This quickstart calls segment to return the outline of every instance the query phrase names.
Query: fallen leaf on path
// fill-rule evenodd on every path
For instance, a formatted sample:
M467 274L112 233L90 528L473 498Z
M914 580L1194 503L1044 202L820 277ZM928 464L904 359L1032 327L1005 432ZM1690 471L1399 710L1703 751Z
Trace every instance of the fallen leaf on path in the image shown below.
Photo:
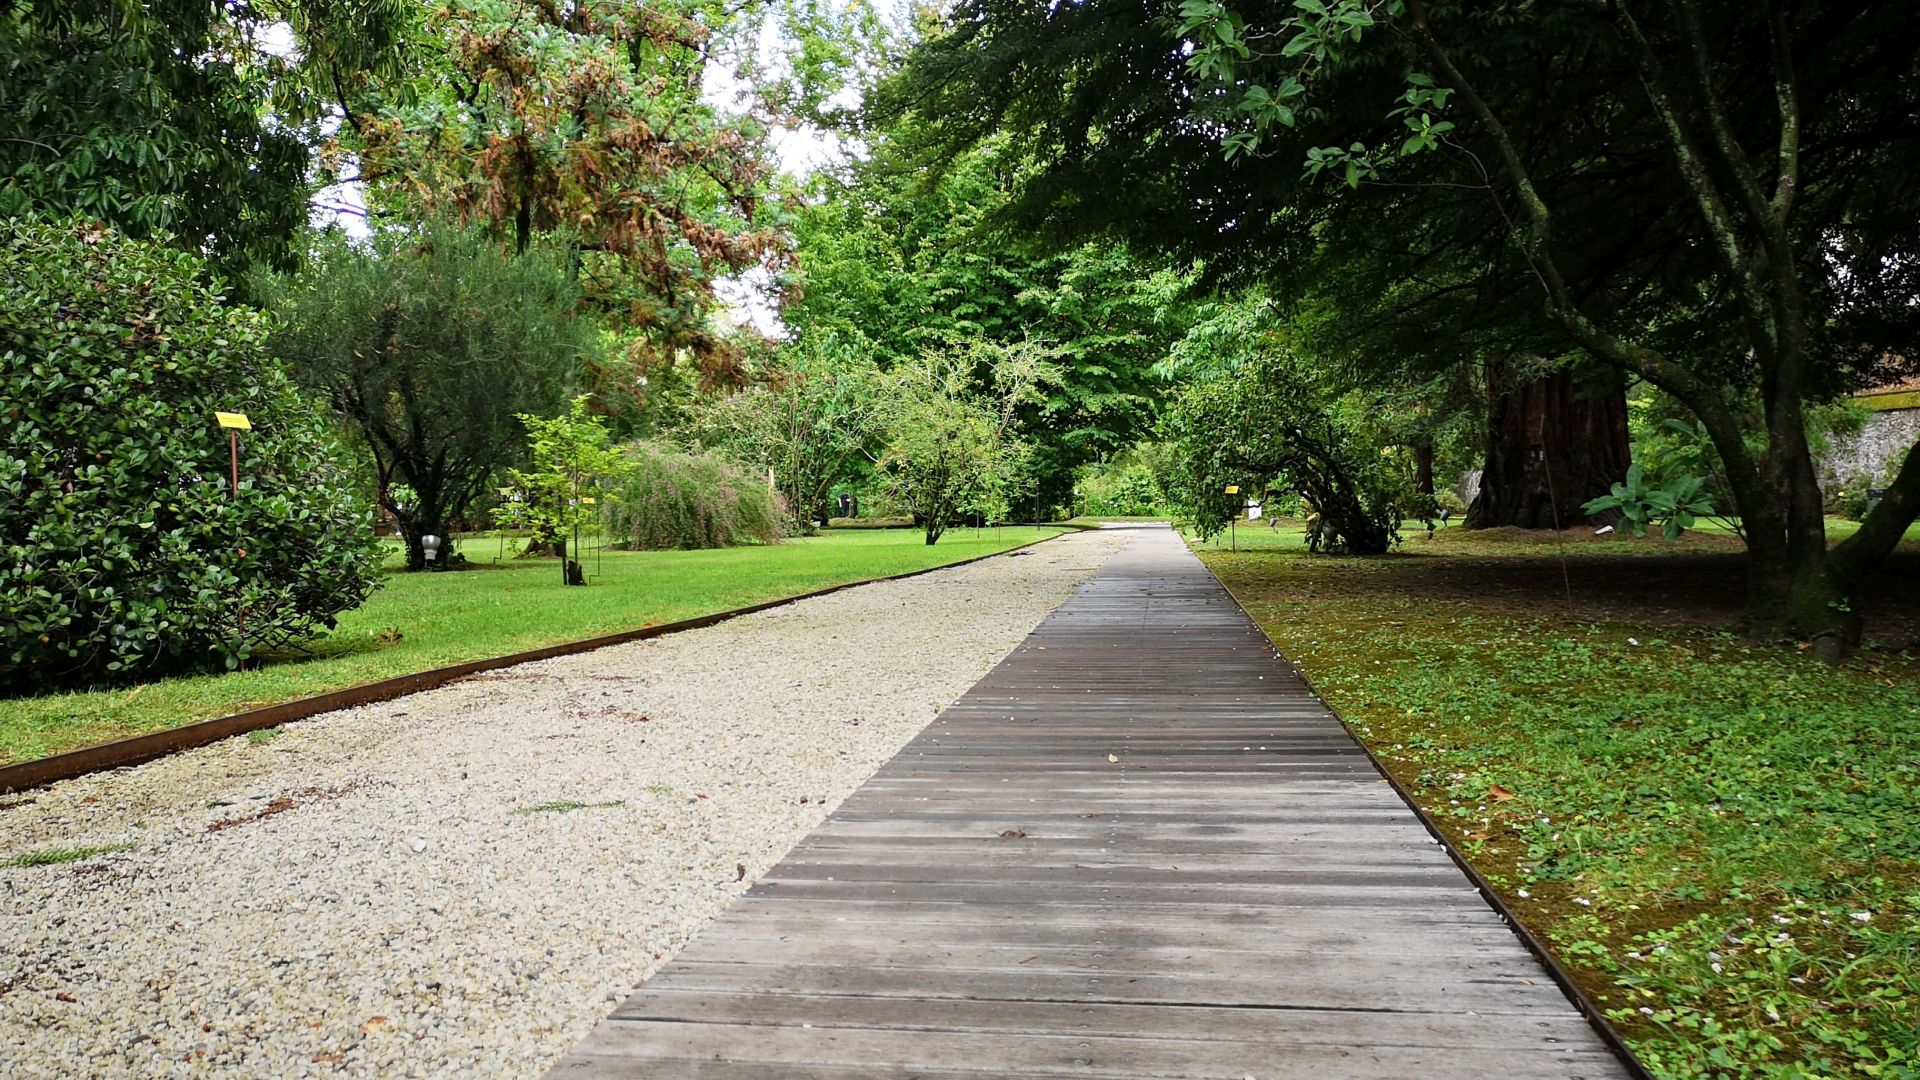
M744 864L736 864L736 881L744 880L744 878L746 871Z
M55 994L55 1000L68 1003L72 1003L76 1002L76 998L71 995L64 992L59 992Z
M1084 818L1090 819L1104 816L1104 812L1090 812L1080 815Z
M1490 787L1489 795L1490 799L1497 802L1510 800L1517 797L1515 793L1497 784L1495 784Z
M1016 839L1025 838L1027 834L1023 830L1015 829L1004 830L1000 835L1000 839Z
M1115 754L1108 754L1107 760L1111 763L1118 763L1120 759Z
M359 1027L362 1034L371 1034L386 1030L392 1025L385 1015L376 1015L371 1017Z

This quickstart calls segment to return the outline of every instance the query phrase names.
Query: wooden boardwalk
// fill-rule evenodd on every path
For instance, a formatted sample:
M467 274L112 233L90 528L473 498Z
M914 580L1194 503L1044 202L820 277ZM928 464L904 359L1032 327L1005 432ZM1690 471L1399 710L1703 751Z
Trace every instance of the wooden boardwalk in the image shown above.
M1169 529L1147 528L962 699L942 715L554 1069L554 1078L914 1078L1053 1077L1624 1079L1626 1071L1335 720L1276 657L1255 626Z

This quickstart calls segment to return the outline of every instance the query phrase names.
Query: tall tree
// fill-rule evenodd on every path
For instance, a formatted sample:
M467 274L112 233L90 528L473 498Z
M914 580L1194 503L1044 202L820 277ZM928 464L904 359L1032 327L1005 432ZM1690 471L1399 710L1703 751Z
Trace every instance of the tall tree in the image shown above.
M714 331L715 279L752 270L778 273L787 260L787 198L768 144L773 102L801 98L831 76L836 19L814 19L796 32L803 55L784 82L770 78L742 112L723 111L708 91L709 74L728 54L751 49L760 23L782 15L773 3L724 4L713 0L668 0L638 5L622 0L590 0L558 5L537 0L453 0L427 19L420 54L429 58L411 78L366 93L333 153L334 164L371 182L376 205L458 213L521 253L543 241L565 245L585 303L612 324L632 330L632 359L646 365L690 353L713 381L734 381L743 355L735 340Z
M1048 341L1057 352L1063 376L1017 408L1016 426L1033 451L1031 467L1043 504L1065 504L1076 468L1127 446L1149 430L1165 386L1152 370L1183 331L1190 306L1182 297L1187 275L1165 271L1104 243L1054 250L1034 247L998 227L994 213L1012 197L1022 178L1016 162L990 147L962 156L931 179L916 166L916 142L925 137L910 120L896 129L871 131L869 156L838 174L821 178L796 227L799 294L783 308L783 319L802 341L820 332L867 349L882 368L909 361L926 349L979 338L1010 345L1033 339ZM991 373L984 368L976 373L984 388Z
M391 69L404 0L160 0L139 4L110 0L19 0L0 9L0 216L78 214L107 222L131 237L170 236L179 246L209 259L213 270L239 284L254 267L291 268L306 221L309 148L317 140L316 79L348 80ZM262 37L278 25L293 30L290 53L268 49Z
M764 469L784 501L794 529L805 536L814 533L815 512L824 505L834 485L844 482L862 461L877 406L875 378L878 373L869 356L824 329L794 343L767 350L772 362L755 370L749 384L732 393L708 398L694 409L683 434L704 445L723 447L739 460Z

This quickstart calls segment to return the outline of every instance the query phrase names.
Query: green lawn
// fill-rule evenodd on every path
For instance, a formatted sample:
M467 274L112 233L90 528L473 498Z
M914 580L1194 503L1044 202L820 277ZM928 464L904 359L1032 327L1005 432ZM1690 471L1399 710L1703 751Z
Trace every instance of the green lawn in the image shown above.
M48 754L445 665L697 616L854 581L924 569L1014 547L1063 530L1008 527L988 530L954 529L930 549L917 530L863 530L835 532L773 545L702 551L605 552L597 575L594 557L587 558L588 587L565 588L554 559L506 560L495 567L496 540L475 538L463 549L482 569L432 574L393 573L364 606L342 617L338 631L314 645L312 656L275 657L256 669L225 674L181 677L110 690L0 700L0 764L29 760Z
M1785 645L1754 646L1723 627L1738 610L1737 557L1713 554L1717 538L1701 537L1663 560L1623 541L1570 542L1564 567L1551 540L1497 533L1410 540L1403 555L1361 559L1306 555L1297 530L1240 529L1241 552L1198 545L1204 559L1530 926L1556 950L1657 1076L1679 1078L1916 1077L1920 1069L1920 788L1920 667L1910 652L1882 646L1834 670ZM1875 585L1897 604L1914 603L1906 568Z

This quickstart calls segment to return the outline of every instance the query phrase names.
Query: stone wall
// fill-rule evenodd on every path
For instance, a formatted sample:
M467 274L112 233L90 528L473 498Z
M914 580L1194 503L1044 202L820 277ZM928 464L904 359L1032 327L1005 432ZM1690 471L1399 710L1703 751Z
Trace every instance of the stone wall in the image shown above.
M1920 407L1873 412L1858 435L1838 438L1819 463L1823 486L1847 483L1864 476L1877 486L1884 483L1908 449L1920 440Z

